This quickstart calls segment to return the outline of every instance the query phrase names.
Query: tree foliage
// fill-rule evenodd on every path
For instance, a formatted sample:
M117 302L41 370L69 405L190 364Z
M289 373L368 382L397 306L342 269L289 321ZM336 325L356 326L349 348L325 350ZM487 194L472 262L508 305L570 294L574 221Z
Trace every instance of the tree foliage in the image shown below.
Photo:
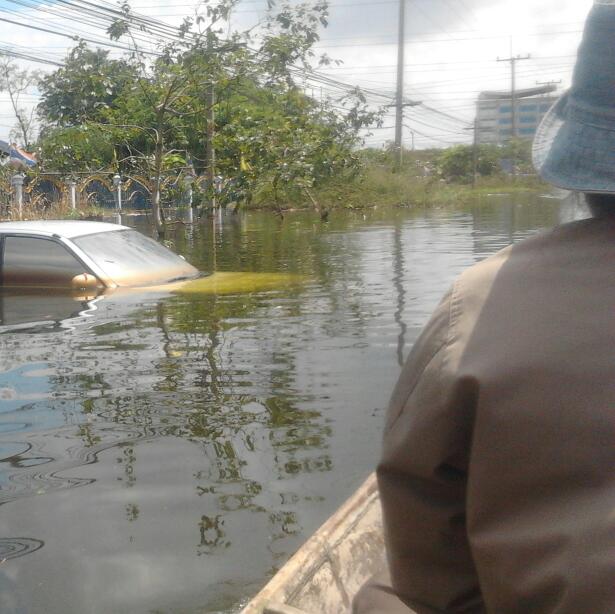
M516 139L499 146L495 145L479 145L476 149L476 172L478 176L488 177L504 171L507 168L509 173L514 167L515 173L526 174L534 173L531 157L531 141ZM475 152L473 146L459 145L442 151L435 157L435 164L438 174L447 181L467 183L471 182L474 174L474 160Z
M473 146L459 145L445 150L438 155L435 160L435 166L440 176L448 181L471 182L474 172L476 154L476 173L480 176L490 176L496 174L500 168L501 152L497 146L489 145L481 145L476 148L476 153Z
M183 21L178 39L161 47L156 61L144 58L133 37L130 5L122 4L118 19L108 30L108 35L132 45L132 52L120 59L111 59L106 51L92 50L81 42L69 53L65 65L42 80L40 114L46 128L40 142L46 168L116 166L122 173L139 173L151 176L154 185L169 168L169 160L174 160L173 170L206 174L210 146L216 149L216 173L222 177L223 199L247 202L262 194L283 200L335 176L355 172L359 163L355 151L361 129L380 120L378 112L369 109L360 92L354 92L343 99L318 103L307 95L297 83L320 63L331 60L317 57L313 48L319 37L319 29L327 24L327 4L322 0L295 5L269 0L270 9L260 37L253 40L248 31L229 35L223 26L237 0L221 0L206 3L200 13ZM100 138L106 143L96 151L90 146ZM211 88L216 92L212 109Z
M114 149L104 128L91 124L86 124L72 127L50 129L41 141L40 146L41 157L43 161L43 169L57 171L67 174L74 172L95 172L107 169L114 158ZM54 165L49 168L50 160Z
M64 66L43 78L40 83L41 97L39 112L45 123L50 126L75 126L88 121L104 121L108 110L128 85L135 82L137 74L135 64L126 59L110 59L108 51L89 48L85 42L81 41L68 53Z

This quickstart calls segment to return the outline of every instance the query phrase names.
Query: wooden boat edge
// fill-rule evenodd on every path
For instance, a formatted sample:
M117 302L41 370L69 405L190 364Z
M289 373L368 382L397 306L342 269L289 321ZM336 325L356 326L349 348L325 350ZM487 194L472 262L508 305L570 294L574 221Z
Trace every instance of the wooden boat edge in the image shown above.
M241 614L290 614L295 612L299 614L302 610L292 607L291 603L293 598L322 564L328 553L341 543L357 524L370 506L379 500L376 476L374 472L355 492L301 547L253 599L242 609Z

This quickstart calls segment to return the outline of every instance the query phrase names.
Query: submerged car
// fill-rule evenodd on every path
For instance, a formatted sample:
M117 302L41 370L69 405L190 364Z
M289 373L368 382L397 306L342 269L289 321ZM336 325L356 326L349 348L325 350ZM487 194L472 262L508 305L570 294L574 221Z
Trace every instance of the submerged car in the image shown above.
M124 290L177 292L189 294L226 294L269 290L298 281L300 276L275 273L245 273L229 272L206 275L169 249L131 228L111 223L83 221L52 221L0 222L0 325L16 319L6 317L10 299L10 310L16 316L23 313L24 321L33 321L33 314L26 317L26 312L35 306L31 296L44 294L46 309L50 309L55 302L64 304L69 297L83 302L100 295Z
M150 286L200 277L199 271L179 256L155 241L128 227L99 222L75 221L26 221L0 223L0 263L1 283L4 288L70 288L81 290L103 290L108 288Z

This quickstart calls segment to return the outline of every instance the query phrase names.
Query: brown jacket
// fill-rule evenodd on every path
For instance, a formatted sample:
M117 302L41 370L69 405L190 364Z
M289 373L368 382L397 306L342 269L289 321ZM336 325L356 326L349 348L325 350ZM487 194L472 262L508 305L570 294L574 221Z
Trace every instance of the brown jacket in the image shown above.
M409 356L392 398L386 423L383 454L378 473L393 590L379 579L364 590L355 603L355 612L447 612L598 614L615 613L615 219L593 219L566 225L507 249L463 273L440 305Z

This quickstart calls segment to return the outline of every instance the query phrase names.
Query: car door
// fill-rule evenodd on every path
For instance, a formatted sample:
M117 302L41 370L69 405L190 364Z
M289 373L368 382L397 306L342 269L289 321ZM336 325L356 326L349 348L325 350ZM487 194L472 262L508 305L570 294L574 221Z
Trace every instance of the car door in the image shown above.
M0 236L0 325L11 325L45 321L57 322L74 316L88 308L88 298L76 289L73 280L77 275L81 275L87 271L86 267L61 243L50 238L12 235Z
M61 243L51 238L17 235L5 235L2 240L1 283L4 288L38 288L69 289L73 288L73 279L77 276L88 272L85 266Z

